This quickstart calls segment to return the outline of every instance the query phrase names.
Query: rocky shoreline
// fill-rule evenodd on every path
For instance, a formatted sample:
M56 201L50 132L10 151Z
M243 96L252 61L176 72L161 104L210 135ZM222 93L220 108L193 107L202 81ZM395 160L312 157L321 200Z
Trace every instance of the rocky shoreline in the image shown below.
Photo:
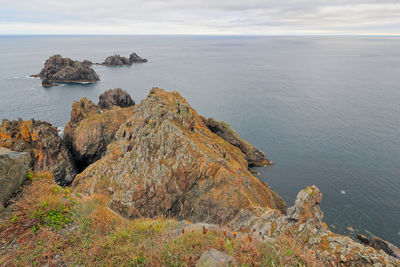
M400 253L398 248L386 241L377 238L370 240L365 237L360 237L361 242L333 233L323 221L323 214L320 208L322 194L316 186L311 186L299 192L294 206L287 208L285 202L263 182L249 172L249 166L262 166L271 164L264 153L242 139L228 124L200 116L177 91L170 92L157 88L151 89L146 99L136 104L124 90L117 88L100 95L98 105L85 98L72 104L71 117L64 130L64 138L59 137L57 129L48 123L34 120L3 121L0 127L0 166L0 181L5 185L0 192L0 208L12 213L13 205L5 205L26 179L28 169L34 172L48 172L56 183L72 190L79 201L89 198L100 198L103 208L132 221L142 218L172 218L179 221L190 221L176 228L177 233L182 233L195 227L201 227L204 234L211 229L217 232L233 232L234 238L243 236L251 242L274 242L288 236L295 240L296 246L308 251L324 266L400 266ZM199 259L198 264L220 257L235 265L234 259L211 250ZM19 247L7 246L13 242L5 241L4 250L7 256ZM59 56L55 56L53 60L78 64ZM48 65L42 76L47 78L52 69ZM6 172L14 168L21 171ZM12 224L6 229L13 230Z

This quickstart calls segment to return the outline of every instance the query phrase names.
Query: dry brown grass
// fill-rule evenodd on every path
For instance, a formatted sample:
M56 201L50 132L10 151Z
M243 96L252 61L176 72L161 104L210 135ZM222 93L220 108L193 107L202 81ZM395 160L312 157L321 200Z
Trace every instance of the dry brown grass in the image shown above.
M68 189L64 189L54 184L49 174L34 174L30 183L24 188L21 199L13 205L14 211L7 220L2 221L0 233L1 246L6 245L6 249L0 250L0 265L21 266L54 266L58 264L93 266L194 266L204 251L214 248L232 256L240 266L320 266L313 254L296 244L295 240L289 237L283 237L272 243L264 243L244 235L237 237L222 231L204 229L195 231L187 228L183 232L175 220L165 218L128 220L111 211L107 206L107 197L100 195L94 195L87 197L76 195ZM58 229L58 221L53 225L44 220L50 210L61 210L63 215L54 217L62 220L70 218ZM42 217L35 216L38 210L42 211Z

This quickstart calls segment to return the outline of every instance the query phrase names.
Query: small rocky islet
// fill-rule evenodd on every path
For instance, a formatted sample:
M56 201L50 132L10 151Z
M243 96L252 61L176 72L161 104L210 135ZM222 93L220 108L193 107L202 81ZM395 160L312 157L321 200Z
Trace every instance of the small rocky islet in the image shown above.
M43 87L50 87L58 84L59 83L94 83L100 81L100 78L92 67L94 64L97 65L114 66L131 65L135 63L143 63L147 62L147 59L142 58L135 53L132 53L128 58L117 55L107 57L103 63L94 63L88 60L81 61L64 58L60 55L54 55L46 60L43 68L39 74L30 75L32 76L30 77L41 78Z
M170 92L157 88L151 89L146 99L136 104L125 90L117 88L100 95L98 105L85 98L72 104L71 117L64 130L64 139L59 136L56 128L49 123L36 120L16 121L3 120L0 126L0 179L2 186L0 193L1 224L0 259L10 257L23 248L23 242L10 237L9 232L17 231L14 210L30 196L29 185L21 186L33 173L48 173L55 183L66 187L65 192L72 191L77 203L92 198L100 198L101 207L133 222L142 218L153 218L155 224L159 218L169 218L177 222L168 238L181 238L187 233L222 234L226 242L233 242L237 238L250 244L279 243L289 236L299 250L311 253L315 266L400 266L400 250L392 244L379 238L358 237L361 242L331 232L323 221L323 214L320 208L322 194L316 186L311 186L299 192L294 206L287 209L284 201L264 183L252 175L248 167L270 164L264 153L242 139L228 124L200 116L177 91ZM203 247L203 254L194 256L197 263L188 258L189 265L212 266L219 261L227 263L219 266L241 265L243 260L223 244L225 248ZM51 228L52 235L77 234L78 229L63 224L64 232ZM68 256L61 253L54 258L55 266L69 265ZM35 234L27 228L28 234L20 234L26 237Z

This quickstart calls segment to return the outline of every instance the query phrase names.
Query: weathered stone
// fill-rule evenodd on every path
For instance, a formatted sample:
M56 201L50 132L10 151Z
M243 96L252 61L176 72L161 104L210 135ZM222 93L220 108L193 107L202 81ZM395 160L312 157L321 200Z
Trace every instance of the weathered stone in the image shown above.
M231 144L239 148L244 154L249 166L262 166L267 165L272 163L265 157L264 153L259 150L252 145L240 138L239 134L232 129L227 123L217 121L212 118L204 119L206 118L202 117L203 121L212 132L218 135Z
M196 267L223 267L234 266L235 264L234 259L230 256L219 251L215 249L211 249L204 252L196 265Z
M135 105L135 102L133 101L128 93L120 88L114 88L116 89L111 89L105 92L99 96L99 101L98 105L102 108L106 109L111 107L112 106L118 106L123 108L125 107L129 107Z
M298 193L297 198L295 202L295 205L287 210L287 216L289 221L292 220L300 223L304 223L310 220L316 228L322 228L322 222L323 214L320 208L320 203L322 199L322 194L317 187L314 185L303 190Z
M64 58L60 55L55 55L46 60L44 67L39 74L33 76L39 76L42 80L42 86L51 86L55 82L96 82L100 80L99 77L94 70L90 67L91 65L86 62L84 63L77 61L72 60L69 58Z
M115 66L126 65L130 65L132 64L128 58L120 56L121 55L114 55L107 57L103 63L102 64L102 65Z
M75 164L68 150L63 141L58 134L57 128L52 126L50 123L33 120L23 121L20 119L16 121L3 120L0 126L0 147L5 147L12 150L20 152L28 152L31 156L33 160L32 167L34 171L50 171L52 174L55 181L61 185L65 185L71 183L77 173Z
M15 152L5 148L0 147L0 205L0 212L5 208L6 203L12 196L20 187L27 177L27 173L30 166L31 158L29 154L25 152Z
M134 52L130 55L129 60L132 63L143 63L147 62L147 59L142 58L135 53Z
M110 197L110 205L112 209L129 218L144 216L154 217L159 216L173 216L178 218L217 224L228 222L242 209L255 206L286 209L282 199L248 171L247 163L241 151L210 131L199 116L177 92L170 93L154 87L148 97L135 107L134 113L117 132L115 141L108 145L106 155L88 167L78 176L73 185L80 193L99 193L110 194L109 186L114 193Z
M104 111L99 107L86 98L82 98L79 102L75 101L72 106L71 118L64 129L64 142L71 152L76 163L79 171L81 171L89 165L102 157L106 151L107 145L114 141L115 134L121 125L125 122L127 118L131 116L133 111L133 107L129 108L121 108L116 106Z

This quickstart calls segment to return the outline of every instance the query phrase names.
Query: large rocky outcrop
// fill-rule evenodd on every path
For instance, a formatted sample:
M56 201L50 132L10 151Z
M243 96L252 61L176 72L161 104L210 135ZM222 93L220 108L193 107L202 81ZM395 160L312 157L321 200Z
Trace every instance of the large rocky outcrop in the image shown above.
M96 73L91 67L88 60L83 63L69 58L64 58L60 55L55 55L47 59L45 63L44 67L38 75L31 75L42 79L42 86L51 86L55 82L59 83L72 82L96 82L100 80L98 75Z
M4 208L6 203L12 196L20 187L27 177L27 173L30 166L31 158L29 154L25 152L17 152L11 151L5 148L0 147L0 209L0 213Z
M316 186L311 186L299 192L294 206L288 208L286 216L277 210L256 208L252 210L246 209L240 211L234 219L228 224L232 229L238 231L246 231L252 234L256 238L265 241L275 237L288 235L295 238L296 242L316 252L316 257L324 262L342 266L399 266L400 262L395 257L396 248L391 244L391 250L386 250L379 246L374 249L359 243L346 236L337 235L329 230L325 223L322 222L323 214L320 208L320 204L322 199L322 194Z
M143 58L139 56L135 53L134 52L130 55L129 60L132 63L144 63L148 61L148 60Z
M50 171L52 174L55 181L61 185L65 185L71 183L77 173L74 162L67 148L60 137L59 137L57 129L49 123L35 120L22 121L20 118L18 121L3 120L0 126L0 147L5 147L18 152L28 152L31 156L33 160L32 167L34 171Z
M217 121L212 118L205 119L207 118L202 117L203 121L212 132L218 135L231 144L239 148L243 153L245 157L248 162L249 166L262 166L271 164L271 162L265 157L264 153L259 150L252 145L240 138L239 134L232 129L227 123Z
M79 102L75 101L72 106L71 117L64 130L64 142L70 150L77 165L79 172L103 156L106 150L108 144L114 141L115 134L121 125L125 122L127 118L131 116L133 111L133 107L127 108L121 108L117 106L113 106L108 109L103 110L88 99L82 98Z
M107 109L111 107L112 106L127 107L135 105L135 103L132 99L128 93L120 88L114 88L116 89L111 89L105 92L99 96L99 101L98 105L102 108Z
M115 141L108 146L106 155L86 168L74 181L73 187L80 192L90 194L95 193L104 194L110 197L110 208L128 218L143 216L171 216L205 222L222 223L229 222L241 209L257 207L266 208L276 208L284 211L286 207L282 199L266 185L252 175L247 168L247 162L240 150L209 130L195 110L176 92L170 93L158 88L153 88L147 98L135 106L135 112L118 130Z
M132 64L128 58L124 57L121 56L116 54L117 55L114 55L107 57L103 63L101 63L102 65L113 66L130 65Z

